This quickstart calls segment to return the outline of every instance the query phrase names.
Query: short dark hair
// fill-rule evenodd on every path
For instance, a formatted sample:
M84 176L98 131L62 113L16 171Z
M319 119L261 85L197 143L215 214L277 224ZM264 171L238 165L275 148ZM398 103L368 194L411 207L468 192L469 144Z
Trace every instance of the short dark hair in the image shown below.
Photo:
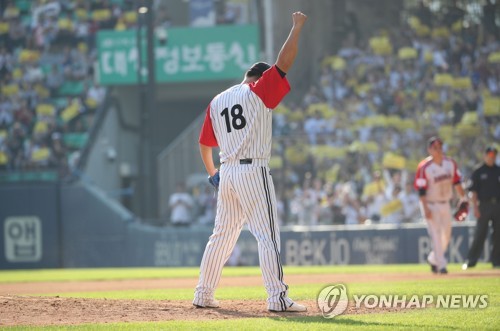
M485 154L487 154L491 152L495 153L496 154L498 153L497 149L493 146L488 146L485 151Z
M260 78L264 72L270 68L272 66L265 62L257 62L250 67L246 73L246 77L258 77Z
M435 142L439 142L439 143L443 144L442 140L438 137L437 136L433 136L428 139L428 147L432 146Z

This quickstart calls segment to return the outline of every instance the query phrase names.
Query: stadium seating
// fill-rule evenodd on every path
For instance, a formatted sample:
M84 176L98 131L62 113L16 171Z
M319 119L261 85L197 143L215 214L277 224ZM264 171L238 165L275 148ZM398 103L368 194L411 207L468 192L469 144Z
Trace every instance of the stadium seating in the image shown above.
M119 0L103 1L74 1L16 0L7 3L2 10L0 22L0 38L1 60L0 77L2 81L0 109L0 181L39 180L53 180L68 173L71 167L70 160L77 159L71 155L84 147L88 139L87 129L92 125L92 114L96 111L103 100L94 100L89 92L94 78L91 68L96 55L94 47L95 34L99 29L112 28L117 20L122 20L128 24L127 28L132 27L135 21L130 1Z

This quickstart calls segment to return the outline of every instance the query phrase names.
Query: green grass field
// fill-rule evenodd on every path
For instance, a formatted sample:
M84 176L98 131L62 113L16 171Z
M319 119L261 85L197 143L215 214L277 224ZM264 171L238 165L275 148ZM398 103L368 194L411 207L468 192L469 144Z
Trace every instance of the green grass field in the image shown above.
M200 330L357 330L418 329L441 330L453 329L472 330L500 330L500 276L491 277L491 265L481 264L474 271L474 277L457 278L444 276L414 281L370 281L370 274L429 274L425 265L361 266L293 267L285 267L285 275L316 274L331 275L331 283L335 283L335 274L366 274L366 281L344 282L347 287L350 301L354 295L372 294L377 295L440 295L455 294L488 295L488 307L483 309L477 308L461 308L449 309L428 307L424 309L403 310L395 312L372 313L336 316L332 319L326 319L321 316L303 316L220 320L192 321L188 320L142 323L135 322L114 324L100 324L67 326L29 327L23 326L3 327L8 330ZM45 281L112 280L168 278L197 278L198 268L132 268L130 269L89 269L0 271L0 283ZM88 298L159 300L192 300L193 288L177 289L133 290L119 291L43 294L49 296L53 295ZM221 287L217 292L217 297L223 304L223 300L265 300L265 293L262 286L248 286L246 287ZM316 300L318 294L328 283L291 284L290 296L296 300ZM260 275L260 269L251 267L242 268L226 268L222 277L256 276ZM449 269L452 274L468 274L459 269L459 265L451 265ZM2 316L0 307L0 326Z

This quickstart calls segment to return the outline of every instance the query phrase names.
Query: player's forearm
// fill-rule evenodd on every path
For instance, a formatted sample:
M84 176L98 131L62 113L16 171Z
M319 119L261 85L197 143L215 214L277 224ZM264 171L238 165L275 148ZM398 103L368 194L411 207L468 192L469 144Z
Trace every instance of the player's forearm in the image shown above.
M292 28L289 35L280 52L277 59L276 64L283 72L287 73L292 66L295 60L298 50L298 42L300 34L300 28Z
M217 170L214 164L212 154L212 147L207 146L202 144L199 144L200 152L201 157L206 169L207 173L211 176L213 176L217 171Z
M287 38L280 51L277 58L276 64L283 72L287 73L292 66L295 60L298 50L298 45L300 36L305 19L300 21L296 22L294 16L294 23Z
M467 197L465 193L465 191L462 186L461 183L459 183L455 185L455 189L460 199L467 199Z

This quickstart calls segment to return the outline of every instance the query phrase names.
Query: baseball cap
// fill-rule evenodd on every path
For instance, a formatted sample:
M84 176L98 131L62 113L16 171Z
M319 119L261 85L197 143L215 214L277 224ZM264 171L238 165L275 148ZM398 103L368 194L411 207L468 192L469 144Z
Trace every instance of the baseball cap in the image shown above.
M498 152L496 148L492 146L488 146L485 151L485 154L492 153L497 154L497 152Z
M249 76L258 76L258 77L262 76L262 74L272 66L265 62L258 62L254 64L253 64L247 72L246 75Z
M433 145L436 142L440 142L438 143L443 144L442 140L438 137L436 136L432 136L432 137L428 139L428 145L429 147Z

